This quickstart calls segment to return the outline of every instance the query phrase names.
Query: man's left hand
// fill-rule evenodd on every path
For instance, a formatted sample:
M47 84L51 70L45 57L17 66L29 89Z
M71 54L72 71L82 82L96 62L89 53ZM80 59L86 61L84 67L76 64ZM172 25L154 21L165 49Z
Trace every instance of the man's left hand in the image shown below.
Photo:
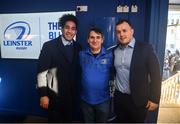
M148 100L148 102L146 106L146 107L148 110L149 111L156 110L154 109L158 108L158 104L157 104L153 102Z

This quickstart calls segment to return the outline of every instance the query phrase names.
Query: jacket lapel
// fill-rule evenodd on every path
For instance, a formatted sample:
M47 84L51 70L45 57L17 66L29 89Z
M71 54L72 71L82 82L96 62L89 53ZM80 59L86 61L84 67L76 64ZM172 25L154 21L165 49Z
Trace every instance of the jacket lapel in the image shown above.
M77 49L79 49L77 44L74 40L73 43L73 56L72 63L76 61L77 60L77 56L79 53L78 54L79 50Z
M138 58L138 51L141 49L139 45L138 41L136 41L135 44L132 56L130 67L130 86L133 79L133 77L135 73L134 74L134 69L136 65L137 60L140 60L140 58Z

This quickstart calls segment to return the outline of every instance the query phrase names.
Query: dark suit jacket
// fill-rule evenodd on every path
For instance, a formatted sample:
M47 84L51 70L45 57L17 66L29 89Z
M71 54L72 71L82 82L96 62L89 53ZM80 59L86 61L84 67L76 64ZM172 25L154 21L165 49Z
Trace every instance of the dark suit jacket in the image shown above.
M60 37L57 38L52 40L44 43L44 44L39 57L39 67L38 72L39 76L38 85L40 96L49 96L51 100L52 99L57 98L61 100L64 104L64 105L68 106L69 104L73 104L72 99L73 101L75 94L76 96L76 91L77 83L76 85L78 74L79 61L78 58L80 49L80 45L79 45L75 42L73 42L74 53L72 62L69 61L65 53L65 48ZM50 77L51 79L52 80L46 79L50 81L50 83L45 80L41 78L46 78L42 72L47 72L47 74L51 73ZM57 93L56 91L55 89L57 89Z
M156 55L155 54L151 45L146 43L136 41L132 57L130 68L130 80L129 78L130 83L130 87L132 98L134 102L137 106L144 106L146 105L148 100L153 101L151 102L159 103L160 97L161 87L161 83L160 68L158 60Z

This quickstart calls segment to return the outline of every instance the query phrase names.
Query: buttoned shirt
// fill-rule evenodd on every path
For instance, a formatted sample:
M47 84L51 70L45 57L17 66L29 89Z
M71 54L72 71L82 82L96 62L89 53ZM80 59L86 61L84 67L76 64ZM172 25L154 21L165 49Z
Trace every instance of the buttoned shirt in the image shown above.
M115 86L117 90L123 93L129 94L131 93L130 88L129 80L130 68L131 61L134 48L135 43L135 39L133 37L132 39L126 47L125 47L120 44L119 45L115 50L114 53L115 57L114 61L114 65L116 70Z

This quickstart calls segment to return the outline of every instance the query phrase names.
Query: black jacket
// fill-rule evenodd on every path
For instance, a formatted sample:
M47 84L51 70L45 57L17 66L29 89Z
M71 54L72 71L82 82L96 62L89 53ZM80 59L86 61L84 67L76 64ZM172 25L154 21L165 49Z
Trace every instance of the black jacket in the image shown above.
M71 102L74 98L72 97L76 95L76 90L78 79L77 79L79 72L78 74L79 66L79 57L80 45L79 45L75 42L73 42L74 53L72 62L69 61L65 53L65 47L62 42L61 37L52 40L44 43L44 44L39 57L39 61L38 76L37 75L38 83L38 89L41 97L42 96L49 96L50 99L55 98L62 99L65 104Z
M132 98L134 102L137 106L144 106L146 105L148 100L151 100L152 102L159 103L161 90L161 81L160 68L157 56L155 54L151 45L150 44L136 41L132 57L130 68L130 77L129 81L130 83L130 87Z

